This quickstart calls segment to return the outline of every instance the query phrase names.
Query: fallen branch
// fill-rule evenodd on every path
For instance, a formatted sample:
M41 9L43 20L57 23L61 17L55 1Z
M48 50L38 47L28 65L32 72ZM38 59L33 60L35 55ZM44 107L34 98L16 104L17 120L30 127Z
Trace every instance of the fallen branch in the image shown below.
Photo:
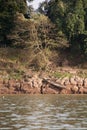
M58 88L65 89L66 87L58 83L53 81L50 79L46 79L45 77L42 81L42 82L47 84L52 85Z

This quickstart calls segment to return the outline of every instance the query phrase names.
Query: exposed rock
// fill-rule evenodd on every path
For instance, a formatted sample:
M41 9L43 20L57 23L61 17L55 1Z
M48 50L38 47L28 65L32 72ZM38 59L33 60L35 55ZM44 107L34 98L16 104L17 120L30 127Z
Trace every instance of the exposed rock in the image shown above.
M41 77L36 74L32 76L26 75L22 78L24 79L19 80L15 80L9 79L0 80L0 94L18 94L22 93L27 94L78 94L76 93L83 94L87 94L87 78L85 79L81 78L77 76L74 76L70 78L68 77L60 78L58 79L53 77L45 78L42 79L42 75Z
M61 81L61 84L64 85L67 83L69 83L69 78L68 77L64 77Z
M72 85L70 84L71 85L67 85L66 88L67 90L71 91Z
M21 91L21 85L18 81L17 84L16 82L14 86L15 90L16 91Z
M86 89L87 88L87 78L83 80L83 85Z
M77 83L75 79L75 77L71 77L70 80L70 84L73 85L77 85Z
M10 88L14 87L16 82L15 80L9 80L9 82Z
M87 88L83 88L83 93L86 94L87 94Z
M46 83L42 85L41 88L41 94L49 94L47 93L52 94L59 94L59 93L61 89L57 88L58 87L51 85L53 84L47 83Z
M62 78L60 78L56 79L57 84L58 83L61 83L62 85L61 81L62 83Z
M75 81L77 82L77 86L81 87L82 85L83 87L83 78L81 78L77 76L76 75Z
M82 86L80 89L79 87L79 93L82 94L84 93L84 90Z
M71 90L64 89L62 90L61 90L60 94L72 94Z
M87 94L87 88L80 87L82 88L79 89L79 93L82 94Z
M65 86L70 85L70 83L69 78L65 80L64 84Z
M79 90L77 86L73 85L75 86L72 86L71 91L74 93L78 93L78 89Z

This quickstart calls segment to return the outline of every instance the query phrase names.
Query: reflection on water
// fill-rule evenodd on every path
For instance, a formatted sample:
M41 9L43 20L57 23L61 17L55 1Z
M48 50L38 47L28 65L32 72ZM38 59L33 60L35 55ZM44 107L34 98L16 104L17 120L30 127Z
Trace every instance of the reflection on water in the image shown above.
M83 129L87 129L87 95L19 95L20 96L16 95L12 96L5 96L4 100L1 95L0 98L0 130L59 130L57 129L66 130L77 129L81 130Z

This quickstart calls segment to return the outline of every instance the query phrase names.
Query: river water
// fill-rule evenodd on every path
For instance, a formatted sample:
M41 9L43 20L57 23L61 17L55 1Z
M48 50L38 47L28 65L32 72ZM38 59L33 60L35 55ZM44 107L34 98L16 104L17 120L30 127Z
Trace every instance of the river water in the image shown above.
M9 95L5 96L0 96L0 130L75 130L73 129L83 130L83 129L87 130L87 95Z

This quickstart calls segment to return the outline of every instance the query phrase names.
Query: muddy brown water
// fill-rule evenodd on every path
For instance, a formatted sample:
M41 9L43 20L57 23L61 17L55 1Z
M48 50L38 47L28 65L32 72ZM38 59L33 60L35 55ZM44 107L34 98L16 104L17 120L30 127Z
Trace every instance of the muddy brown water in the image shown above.
M87 130L87 95L10 95L2 96L1 94L0 99L0 130L72 130L70 129L75 130L73 129L83 130L83 129Z

